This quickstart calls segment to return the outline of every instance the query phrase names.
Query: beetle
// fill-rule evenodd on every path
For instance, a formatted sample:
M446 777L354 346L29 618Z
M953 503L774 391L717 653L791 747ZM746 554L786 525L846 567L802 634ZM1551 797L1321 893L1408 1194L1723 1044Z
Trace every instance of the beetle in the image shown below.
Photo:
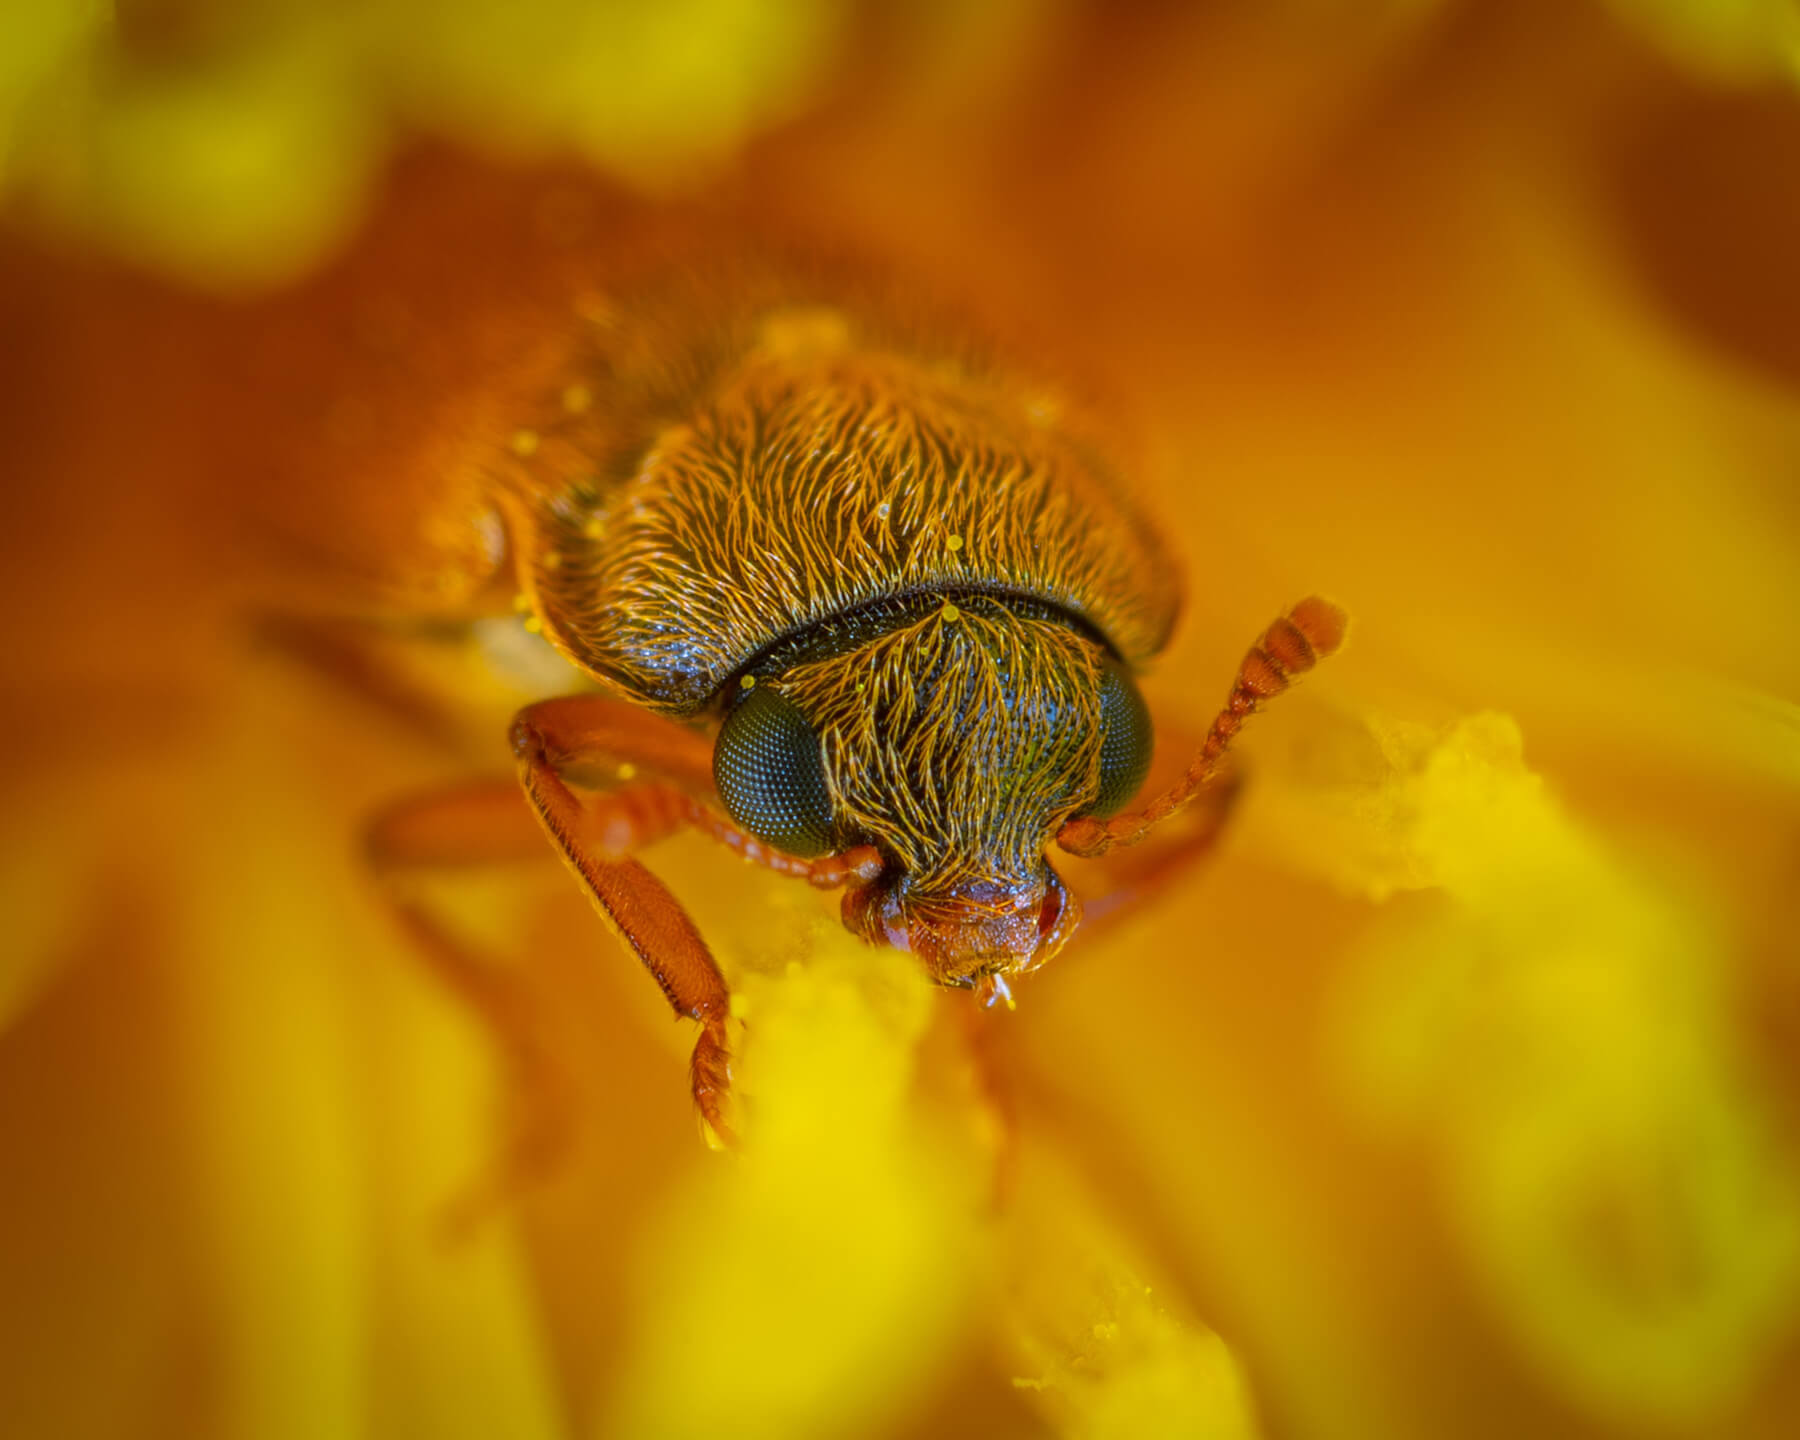
M717 962L680 904L634 853L685 826L699 829L747 859L842 894L842 921L868 943L911 953L935 982L1010 1004L1012 981L1050 961L1078 929L1083 909L1047 858L1052 845L1084 858L1137 842L1200 795L1224 809L1221 763L1244 718L1342 642L1344 612L1316 596L1291 607L1252 647L1189 768L1166 790L1130 809L1149 769L1154 727L1134 677L1169 643L1180 601L1175 565L1101 420L1061 388L892 288L818 262L744 261L713 271L689 263L576 301L555 382L525 404L490 467L526 620L598 689L527 706L510 730L518 777L536 821L613 929L637 955L678 1014L699 1023L690 1087L709 1139L729 1140L729 992ZM447 855L495 804L473 791L377 828L376 857L392 865L425 850Z

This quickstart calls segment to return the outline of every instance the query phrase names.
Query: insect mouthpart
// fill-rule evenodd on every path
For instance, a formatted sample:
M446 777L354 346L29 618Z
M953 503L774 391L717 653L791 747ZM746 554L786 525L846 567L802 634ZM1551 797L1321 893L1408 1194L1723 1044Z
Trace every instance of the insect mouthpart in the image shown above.
M868 942L917 954L935 983L964 988L977 987L995 977L1024 974L1047 962L1064 946L1080 922L1081 904L1046 862L1038 878L1024 883L974 882L951 891L921 891L904 872L850 889L843 898L842 913L845 926Z

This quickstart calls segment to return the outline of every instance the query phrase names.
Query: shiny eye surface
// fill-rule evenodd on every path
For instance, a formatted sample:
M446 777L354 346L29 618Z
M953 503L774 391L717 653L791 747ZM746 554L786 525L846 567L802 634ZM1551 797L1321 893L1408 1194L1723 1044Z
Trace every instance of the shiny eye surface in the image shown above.
M756 688L733 710L722 725L714 750L713 771L716 788L731 818L747 832L790 854L806 858L826 854L832 847L832 808L819 739L797 707L771 688Z
M1098 797L1087 813L1102 819L1121 810L1142 785L1151 764L1154 737L1150 712L1130 674L1116 660L1108 659L1102 667L1100 691L1102 738Z

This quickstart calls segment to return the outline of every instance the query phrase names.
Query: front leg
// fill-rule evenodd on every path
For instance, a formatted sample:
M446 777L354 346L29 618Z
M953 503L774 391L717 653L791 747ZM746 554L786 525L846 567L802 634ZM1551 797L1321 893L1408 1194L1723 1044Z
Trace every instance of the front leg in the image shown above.
M511 734L521 784L540 823L611 929L636 953L678 1015L693 1019L702 1027L691 1061L691 1089L710 1144L730 1144L733 1135L725 1117L731 1080L727 1031L731 1003L724 978L689 916L666 887L628 853L689 823L695 806L683 784L710 777L701 758L703 742L672 725L598 697L578 696L532 704L515 719ZM605 797L608 803L590 809L571 789L564 776L641 765L669 780L647 780Z

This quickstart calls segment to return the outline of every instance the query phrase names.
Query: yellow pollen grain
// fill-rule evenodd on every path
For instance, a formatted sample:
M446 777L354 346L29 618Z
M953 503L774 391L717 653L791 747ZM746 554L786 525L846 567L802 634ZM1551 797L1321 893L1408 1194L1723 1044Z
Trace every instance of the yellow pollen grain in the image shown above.
M580 414L589 409L593 401L593 393L587 385L578 382L571 384L564 389L561 396L562 407L568 414Z
M532 603L528 595L521 592L514 596L512 604L515 612L521 614L526 614L532 609Z
M954 622L960 618L961 612L954 603L946 601L940 612L940 618L947 622Z
M540 634L542 630L542 624L540 618L534 614L525 618L522 623L524 629L530 634Z
M615 773L617 779L623 782L627 782L635 778L638 773L638 769L634 763L628 761L618 764Z
M957 534L952 534L947 537L945 543L947 548L953 552L960 551L964 543L963 538Z
M605 522L599 515L593 515L583 525L582 532L585 537L591 539L599 539L605 534Z
M755 675L746 675L740 681L741 687L745 690L752 690L756 685L757 681Z
M521 429L513 433L508 446L514 454L522 458L531 456L539 449L540 437L536 431L529 429Z
M546 553L540 562L541 566L544 570L553 572L561 568L562 558L559 552L552 551Z

